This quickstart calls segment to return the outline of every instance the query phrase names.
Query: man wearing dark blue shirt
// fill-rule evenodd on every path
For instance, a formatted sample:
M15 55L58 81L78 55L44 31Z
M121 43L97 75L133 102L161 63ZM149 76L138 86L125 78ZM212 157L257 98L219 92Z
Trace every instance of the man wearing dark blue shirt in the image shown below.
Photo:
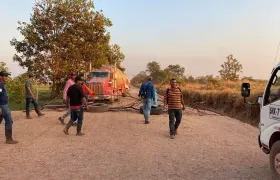
M142 98L143 100L143 111L145 122L145 124L149 124L149 118L152 104L152 100L155 101L154 85L153 85L151 81L152 79L153 78L149 77L148 76L147 81L146 81L141 85L138 96Z
M8 76L11 74L5 71L1 71L0 74L0 124L4 118L5 122L5 129L6 143L9 144L15 144L19 141L13 140L12 135L12 128L13 120L12 122L11 112L8 106L8 96L5 84L8 82Z

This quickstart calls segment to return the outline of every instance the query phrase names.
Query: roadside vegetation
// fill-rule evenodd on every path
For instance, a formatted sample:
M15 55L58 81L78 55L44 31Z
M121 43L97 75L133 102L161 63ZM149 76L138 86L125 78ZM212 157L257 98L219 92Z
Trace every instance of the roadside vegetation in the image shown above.
M116 65L120 70L125 71L121 64L125 58L119 45L111 43L111 36L108 29L114 25L111 20L103 15L102 10L96 11L93 0L73 0L69 1L53 0L39 0L34 3L29 22L18 21L18 30L22 37L11 39L10 44L16 51L13 57L13 61L18 63L18 65L35 75L35 79L34 83L37 87L38 97L39 104L44 104L54 98L58 97L62 97L62 92L69 72L74 71L80 74L87 72L91 69L99 68L103 65ZM17 110L24 109L25 105L24 92L24 83L27 78L27 74L25 73L11 79L7 86L11 110ZM5 63L1 62L0 68L8 70Z
M242 72L242 66L232 55L226 56L226 61L221 65L221 69L219 72L220 76L216 76L210 75L197 77L189 76L185 76L185 68L178 65L170 65L166 68L162 69L159 63L154 61L147 63L146 70L138 73L131 81L133 86L139 87L143 81L145 81L146 77L150 75L153 79L153 81L159 93L163 95L166 89L169 85L169 81L173 76L178 80L180 88L182 89L185 100L185 103L192 107L197 108L197 107L210 109L214 111L240 120L253 125L257 125L259 117L259 106L250 106L244 103L243 97L241 95L240 90L242 82L250 82L252 94L248 100L255 101L259 95L262 95L267 81L254 79L251 77L243 77L241 78L239 74Z

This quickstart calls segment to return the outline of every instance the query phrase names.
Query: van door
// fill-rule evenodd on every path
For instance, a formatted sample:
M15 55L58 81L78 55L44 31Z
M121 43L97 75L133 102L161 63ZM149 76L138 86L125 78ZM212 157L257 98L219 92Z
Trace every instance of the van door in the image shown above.
M260 130L261 132L268 128L275 128L276 123L278 125L279 123L279 129L280 127L280 67L279 67L275 69L274 69L268 82L265 90L260 115Z

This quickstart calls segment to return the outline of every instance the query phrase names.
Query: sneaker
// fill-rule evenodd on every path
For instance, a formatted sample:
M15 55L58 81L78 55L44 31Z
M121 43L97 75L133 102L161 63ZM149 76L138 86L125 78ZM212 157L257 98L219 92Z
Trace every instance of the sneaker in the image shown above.
M149 121L145 121L145 124L149 124Z
M170 135L170 138L173 139L175 138L175 135Z

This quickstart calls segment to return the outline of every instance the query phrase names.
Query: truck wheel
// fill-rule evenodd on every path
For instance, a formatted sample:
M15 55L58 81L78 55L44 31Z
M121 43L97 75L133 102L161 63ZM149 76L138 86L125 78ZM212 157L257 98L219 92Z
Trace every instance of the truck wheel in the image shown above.
M93 104L89 106L89 112L97 113L102 112L107 112L108 110L108 105L103 103L95 103L97 104Z
M272 145L270 155L270 167L272 171L274 177L275 175L275 178L280 179L280 142L279 140L277 141Z
M143 115L143 106L141 106L139 111L141 115L142 113Z
M152 107L151 110L151 114L154 115L160 115L162 113L163 109L161 106L157 106L159 107Z
M159 107L152 107L151 109L151 113L149 114L154 115L160 115L162 113L163 109L161 106L157 106ZM143 114L143 106L141 106L139 112L140 110L140 114Z

